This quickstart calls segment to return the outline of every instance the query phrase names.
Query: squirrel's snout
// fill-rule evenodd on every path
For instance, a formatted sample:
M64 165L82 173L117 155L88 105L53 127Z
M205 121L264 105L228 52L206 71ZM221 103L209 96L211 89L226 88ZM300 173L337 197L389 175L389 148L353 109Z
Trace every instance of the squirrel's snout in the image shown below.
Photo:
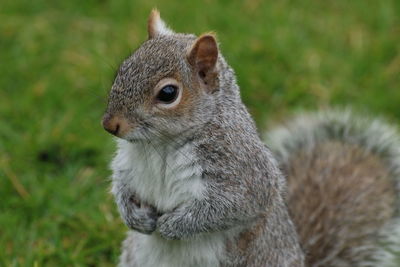
M123 136L128 132L130 127L127 121L123 118L116 116L111 115L107 113L108 114L105 114L102 120L102 124L105 130L114 135L118 137L122 137Z

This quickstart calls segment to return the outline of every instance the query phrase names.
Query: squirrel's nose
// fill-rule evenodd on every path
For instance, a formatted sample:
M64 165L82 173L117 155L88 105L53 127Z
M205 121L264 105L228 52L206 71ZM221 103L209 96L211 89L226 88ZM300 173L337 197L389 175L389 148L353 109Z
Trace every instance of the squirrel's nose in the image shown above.
M114 135L118 137L121 137L129 131L129 125L126 120L117 116L114 116L109 114L105 114L102 121L102 124L105 130Z
M105 130L112 134L117 136L120 128L120 124L117 117L107 114L103 117L102 124Z

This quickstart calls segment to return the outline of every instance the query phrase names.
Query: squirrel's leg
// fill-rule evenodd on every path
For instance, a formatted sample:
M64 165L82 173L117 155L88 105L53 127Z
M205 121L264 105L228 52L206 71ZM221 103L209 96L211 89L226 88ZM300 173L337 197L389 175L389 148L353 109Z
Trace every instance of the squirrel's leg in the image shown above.
M251 222L261 214L261 206L250 201L248 197L239 189L235 190L231 188L227 190L227 186L213 186L209 193L200 200L194 200L184 205L177 208L171 212L163 214L157 221L157 229L161 236L167 239L184 239L192 236L201 233L225 230L235 226L244 225L248 222Z

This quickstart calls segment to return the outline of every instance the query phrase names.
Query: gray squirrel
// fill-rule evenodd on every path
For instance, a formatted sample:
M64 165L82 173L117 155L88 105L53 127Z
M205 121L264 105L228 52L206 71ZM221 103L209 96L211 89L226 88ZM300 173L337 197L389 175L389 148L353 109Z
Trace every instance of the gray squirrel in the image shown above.
M112 162L112 191L124 223L131 229L123 245L119 266L384 266L396 266L394 250L400 247L400 231L397 207L399 193L397 180L400 174L400 149L396 131L379 122L354 118L350 113L329 112L317 115L305 115L270 133L267 138L271 152L258 135L255 125L241 99L234 73L221 55L215 36L211 34L196 35L176 33L169 29L161 19L157 10L152 10L148 22L148 38L120 67L109 95L108 105L103 120L104 128L117 137L117 152Z

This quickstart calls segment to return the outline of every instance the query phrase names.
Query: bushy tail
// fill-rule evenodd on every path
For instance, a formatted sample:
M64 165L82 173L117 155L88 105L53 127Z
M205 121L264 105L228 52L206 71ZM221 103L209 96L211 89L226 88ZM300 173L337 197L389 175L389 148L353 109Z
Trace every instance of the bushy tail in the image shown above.
M285 125L268 133L266 137L267 144L271 148L287 178L288 188L288 206L299 233L302 244L307 256L307 261L310 266L400 266L400 144L400 140L397 130L381 120L358 116L349 111L331 111L316 113L305 113L296 117Z

